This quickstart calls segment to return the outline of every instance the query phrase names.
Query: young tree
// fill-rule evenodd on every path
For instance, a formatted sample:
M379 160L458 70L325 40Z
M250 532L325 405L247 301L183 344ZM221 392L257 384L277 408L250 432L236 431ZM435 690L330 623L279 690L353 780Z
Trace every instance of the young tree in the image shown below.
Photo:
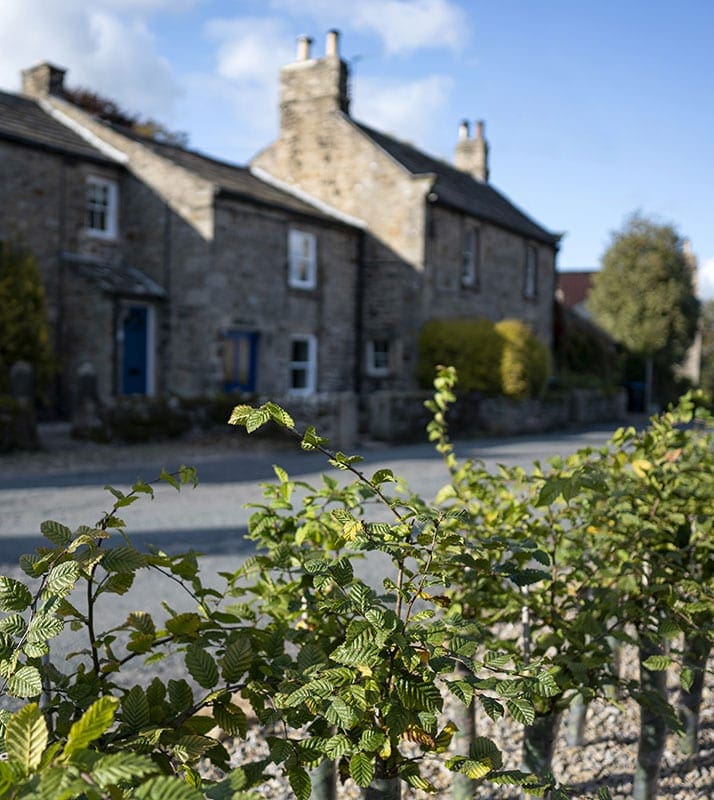
M602 260L602 270L595 276L593 288L588 301L588 307L598 324L632 352L646 359L645 409L649 407L652 397L652 363L655 355L664 354L670 364L680 361L696 333L699 311L699 303L695 294L692 271L684 251L682 238L673 226L655 222L637 213L627 220L622 230L615 232Z
M0 246L0 393L7 392L9 388L10 370L14 363L21 360L29 362L34 367L37 393L41 395L47 387L52 373L53 361L50 345L44 290L35 259L27 249L9 243Z

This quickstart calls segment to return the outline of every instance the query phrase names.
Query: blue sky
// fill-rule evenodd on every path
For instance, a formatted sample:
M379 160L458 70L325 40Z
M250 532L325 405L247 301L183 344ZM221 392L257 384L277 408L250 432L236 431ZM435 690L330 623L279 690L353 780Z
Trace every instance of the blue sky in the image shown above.
M161 120L189 134L191 147L242 164L274 137L277 127L277 74L281 65L294 59L297 35L314 36L313 54L323 55L325 31L334 27L341 31L340 51L351 67L354 116L450 161L461 118L486 120L492 183L546 227L565 233L559 261L561 268L596 268L611 235L635 209L676 225L699 257L703 295L714 298L714 235L712 193L714 189L714 3L709 0L540 0L351 0L92 0L1 0L0 13L0 88L17 90L19 70L45 59L68 68L67 82L109 94L127 108Z

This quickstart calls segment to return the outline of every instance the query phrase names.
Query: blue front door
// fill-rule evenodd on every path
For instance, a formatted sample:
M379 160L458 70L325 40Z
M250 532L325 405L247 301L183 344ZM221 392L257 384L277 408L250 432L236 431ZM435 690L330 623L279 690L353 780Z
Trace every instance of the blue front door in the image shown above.
M130 306L124 319L123 326L123 363L122 390L123 394L147 394L147 371L148 365L147 351L148 337L148 309L144 306Z
M224 365L225 391L229 392L233 391L252 392L256 391L257 377L257 358L259 333L255 332L234 331L227 332L225 343Z

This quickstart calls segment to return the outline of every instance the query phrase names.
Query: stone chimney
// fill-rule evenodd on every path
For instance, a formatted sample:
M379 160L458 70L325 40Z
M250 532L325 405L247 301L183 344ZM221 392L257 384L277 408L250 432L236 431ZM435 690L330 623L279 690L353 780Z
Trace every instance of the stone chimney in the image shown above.
M305 36L299 37L296 61L283 67L280 74L280 106L281 136L294 134L296 126L300 126L309 119L313 123L317 122L327 114L334 112L349 113L348 78L348 67L339 55L339 32L331 29L327 34L325 56L321 58L311 57L311 39Z
M35 66L22 71L22 93L36 99L42 98L52 95L62 96L64 78L66 70L46 62L43 62Z
M484 134L484 121L477 121L475 127L475 135L471 137L468 121L462 121L459 127L458 140L456 147L454 163L457 168L472 175L472 177L481 182L487 183L489 179L489 170L488 159L489 147Z

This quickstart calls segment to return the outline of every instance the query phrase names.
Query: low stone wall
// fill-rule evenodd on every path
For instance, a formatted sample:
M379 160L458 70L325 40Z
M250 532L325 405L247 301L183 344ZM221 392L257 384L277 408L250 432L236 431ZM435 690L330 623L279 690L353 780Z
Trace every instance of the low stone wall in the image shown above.
M449 414L449 425L452 435L477 435L481 433L496 435L514 435L560 429L575 425L585 425L600 422L622 422L626 416L627 397L624 390L609 392L581 389L555 397L517 401L506 398L485 398L474 395L459 398ZM373 393L366 398L362 427L364 434L374 439L394 442L422 439L429 415L423 404L432 395L427 392L392 392L382 391Z

